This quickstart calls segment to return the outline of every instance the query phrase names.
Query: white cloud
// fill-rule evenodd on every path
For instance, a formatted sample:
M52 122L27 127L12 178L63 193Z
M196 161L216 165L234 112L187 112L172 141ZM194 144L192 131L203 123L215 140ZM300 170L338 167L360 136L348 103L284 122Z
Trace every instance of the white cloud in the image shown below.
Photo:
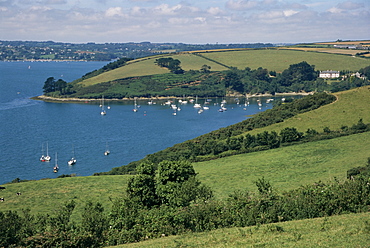
M225 12L218 7L210 7L207 11L209 14L214 15L219 15L224 13Z
M289 9L291 10L287 10L283 11L284 15L284 16L288 17L298 13L300 12L293 10Z
M118 16L124 16L124 14L122 12L122 8L120 7L110 7L112 8L108 8L105 12L105 16L109 17Z
M258 6L259 4L260 3L256 1L244 0L239 0L235 1L233 0L228 0L227 4L226 2L226 7L232 10L244 10L254 8Z

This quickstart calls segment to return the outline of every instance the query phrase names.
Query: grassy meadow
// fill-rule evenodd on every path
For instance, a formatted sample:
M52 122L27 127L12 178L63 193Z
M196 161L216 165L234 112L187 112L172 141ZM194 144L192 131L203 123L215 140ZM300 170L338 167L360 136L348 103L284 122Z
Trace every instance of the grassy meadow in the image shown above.
M7 188L0 191L0 196L6 200L1 203L1 210L21 211L23 209L29 208L32 214L53 214L61 206L67 202L73 200L77 203L75 211L72 218L76 220L80 218L79 214L87 201L100 202L105 207L109 209L111 206L111 199L116 199L122 197L126 188L129 176L127 175L109 176L96 177L92 176L86 177L72 177L52 179L48 179L1 185ZM22 195L16 195L18 191Z
M233 228L221 229L200 233L194 233L177 236L172 236L136 243L114 246L117 248L136 248L143 247L148 248L163 247L229 247L292 247L296 248L321 247L338 247L357 248L368 247L370 240L370 213L361 213L359 214L351 214L304 220L285 222L240 228Z
M312 65L315 65L315 70L347 70L354 71L370 65L370 61L368 59L343 55L335 54L312 52L299 51L280 48L282 49L258 49L237 51L213 52L202 53L202 55L226 65L242 69L249 67L252 69L256 69L260 67L266 68L271 71L281 72L289 67L289 65L305 61Z
M177 59L181 61L181 66L185 71L192 70L198 70L205 64L211 66L211 71L219 71L228 69L218 64L195 55L188 53L182 53L180 54L175 54L159 55L138 59L128 62L125 66L109 71L88 79L84 80L79 83L87 86L102 82L112 81L113 80L123 78L151 75L169 73L169 70L166 68L161 68L155 64L155 60L161 57L171 57Z
M307 143L264 151L231 156L210 161L200 162L193 164L200 181L213 189L216 197L220 198L224 198L236 190L244 190L256 193L257 189L254 182L263 177L270 182L273 188L280 192L300 187L302 185L311 184L320 180L326 182L335 178L341 180L345 179L347 170L359 166L364 166L370 154L370 132L359 134L333 139Z

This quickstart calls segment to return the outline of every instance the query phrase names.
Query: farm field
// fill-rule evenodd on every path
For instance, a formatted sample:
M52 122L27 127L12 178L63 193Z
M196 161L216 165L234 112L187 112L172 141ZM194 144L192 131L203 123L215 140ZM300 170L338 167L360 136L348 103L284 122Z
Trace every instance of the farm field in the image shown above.
M210 161L200 162L193 164L196 171L201 182L207 185L213 189L216 197L224 198L236 190L240 190L252 192L256 192L257 188L254 182L263 177L270 182L273 188L280 192L297 188L303 185L310 184L320 181L329 181L335 178L341 180L345 180L347 170L358 166L364 166L369 156L370 144L370 132L359 134L333 139L307 143L264 151L231 156Z
M305 61L312 65L315 65L315 70L357 70L370 65L370 61L364 58L354 57L336 54L321 53L313 52L297 51L281 48L283 49L260 49L237 51L215 52L202 53L202 55L206 57L230 66L242 69L249 67L252 69L256 69L262 67L272 71L281 72L289 67L289 65Z
M163 247L161 248L172 247L270 247L292 247L296 248L337 247L345 247L352 248L367 247L370 242L370 225L368 220L370 219L370 213L360 213L358 214L351 214L329 217L285 222L240 228L228 228L199 233L194 233L176 236L172 236L136 243L114 246L116 248L138 248L143 247L148 248Z
M329 53L336 54L351 55L355 55L358 53L364 52L368 52L368 50L360 50L344 49L328 48L324 48L306 47L287 47L284 49L291 50L305 51L312 52L316 52Z
M198 70L205 64L211 66L211 71L219 71L228 69L218 64L195 55L188 53L181 54L174 54L160 55L129 61L126 66L121 67L101 74L91 78L85 80L78 83L86 86L95 84L97 83L111 81L116 79L132 77L151 75L169 73L169 70L166 68L161 68L155 64L155 60L161 57L171 57L177 59L181 61L181 67L185 70Z
M360 40L356 41L343 41L327 42L322 42L315 43L313 44L318 44L335 45L355 45L366 44L370 44L370 40Z

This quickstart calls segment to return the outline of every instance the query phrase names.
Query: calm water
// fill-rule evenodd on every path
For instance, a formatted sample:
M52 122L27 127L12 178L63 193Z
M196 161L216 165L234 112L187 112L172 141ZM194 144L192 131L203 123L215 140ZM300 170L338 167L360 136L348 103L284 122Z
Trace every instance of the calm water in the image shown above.
M164 105L158 100L155 105L148 105L146 101L138 102L141 106L138 112L132 112L134 102L119 103L105 102L106 106L110 106L106 116L101 116L98 103L94 104L83 103L79 104L49 103L29 99L30 97L42 94L42 88L46 78L52 76L57 79L61 78L68 82L80 77L86 73L103 66L107 62L0 62L0 184L9 182L16 178L29 179L56 178L58 175L75 173L79 176L91 175L96 172L109 171L111 168L127 164L132 161L141 159L146 155L209 132L245 120L250 115L272 107L272 103L266 103L266 99L261 99L263 105L260 110L255 99L249 99L250 106L244 107L244 99L240 99L240 106L232 99L228 99L226 106L228 110L224 112L218 112L219 106L215 105L222 99L213 99L209 105L209 109L199 114L192 104L182 105L176 116L168 105ZM39 162L43 146L46 154L46 142L48 142L49 154L52 158L52 162L46 163ZM67 161L71 158L73 149L78 162L73 166L68 166ZM58 173L53 173L52 169L55 164L55 153L57 153L58 163L60 169ZM108 157L103 155L107 144L111 153ZM198 103L205 103L200 98Z

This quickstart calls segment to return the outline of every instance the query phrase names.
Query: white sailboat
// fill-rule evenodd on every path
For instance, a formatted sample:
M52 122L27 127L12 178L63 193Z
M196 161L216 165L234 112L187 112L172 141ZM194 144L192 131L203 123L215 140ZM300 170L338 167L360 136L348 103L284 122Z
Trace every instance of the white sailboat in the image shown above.
M198 96L196 96L196 102L193 107L196 108L201 108L201 106L198 102Z
M40 158L41 163L42 162L45 162L45 158L44 151L43 142L42 145L42 154Z
M137 112L138 110L137 102L136 101L136 97L134 100L134 107L133 112Z
M47 156L42 155L42 158L41 156L40 161L45 162L50 162L51 158L48 153L48 141L47 143L46 152L47 150L46 155Z
M104 153L105 156L109 155L110 153L108 146L108 144L106 141L106 149Z
M101 115L106 115L106 111L104 109L104 96L102 96L101 110Z
M57 152L55 155L55 166L53 167L53 171L54 173L58 172L59 168L57 160Z
M74 152L74 147L72 150L72 158L68 161L68 165L72 165L76 164L77 160L76 160Z

